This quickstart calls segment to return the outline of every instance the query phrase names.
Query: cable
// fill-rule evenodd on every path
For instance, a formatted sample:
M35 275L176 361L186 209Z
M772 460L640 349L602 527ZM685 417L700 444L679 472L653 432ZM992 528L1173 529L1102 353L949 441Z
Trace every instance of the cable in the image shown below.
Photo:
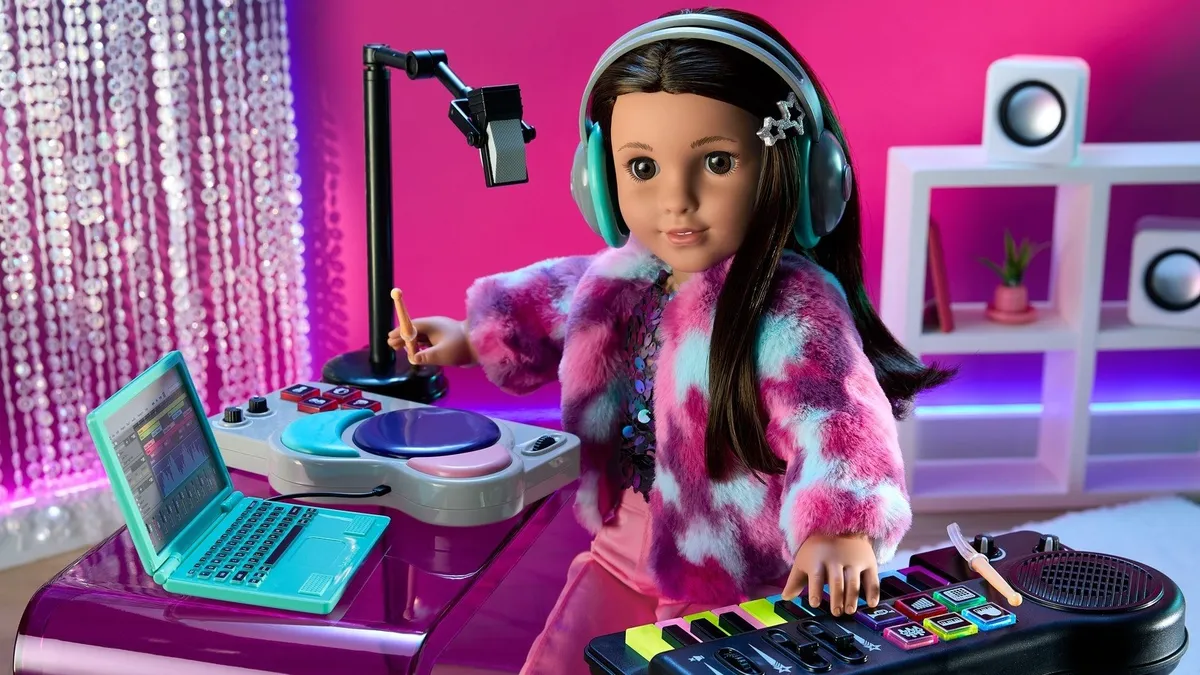
M361 493L325 492L308 492L279 495L264 500L270 502L289 499L319 497L332 498L342 498L361 499L384 496L392 491L391 487L387 485L378 485L369 492Z

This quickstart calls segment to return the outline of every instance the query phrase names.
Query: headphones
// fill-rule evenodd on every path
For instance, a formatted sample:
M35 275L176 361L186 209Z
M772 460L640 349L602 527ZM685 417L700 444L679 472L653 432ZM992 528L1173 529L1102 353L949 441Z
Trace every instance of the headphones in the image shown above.
M608 178L611 160L600 126L588 117L593 87L604 71L625 54L637 48L663 40L684 39L703 40L727 45L755 57L779 75L793 93L809 124L800 137L800 159L804 181L800 206L793 228L795 238L803 248L810 249L837 227L853 188L852 172L839 139L824 128L822 107L816 92L803 68L790 52L766 34L740 21L702 13L690 13L656 19L634 29L623 36L605 51L587 83L580 110L580 142L574 157L571 180L572 195L589 226L612 247L622 247L630 234L620 227Z

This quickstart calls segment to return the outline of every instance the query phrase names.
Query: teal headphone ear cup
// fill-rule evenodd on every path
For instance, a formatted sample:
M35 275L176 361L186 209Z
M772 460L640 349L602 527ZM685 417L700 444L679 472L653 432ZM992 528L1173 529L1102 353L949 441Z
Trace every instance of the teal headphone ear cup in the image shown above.
M592 231L598 236L602 236L596 216L589 183L588 170L588 147L586 142L579 142L573 160L571 176L571 194L582 215Z
M801 181L799 202L796 220L793 225L793 234L798 244L805 249L813 249L820 239L815 235L812 225L812 202L810 193L812 176L808 168L812 149L811 136L805 135L797 138Z
M853 190L852 170L846 159L844 150L837 136L825 130L811 151L807 163L808 194L810 199L811 229L814 237L819 238L827 235L836 228L842 217Z
M592 207L596 219L595 228L610 247L620 248L628 241L628 232L622 232L614 208L608 177L608 155L602 132L598 125L593 123L590 127L587 144L587 187L590 193Z
M801 203L793 229L797 242L805 249L813 249L822 238L829 235L838 225L843 215L853 189L852 171L838 138L829 132L823 132L818 143L813 144L809 135L799 137L799 159L804 183L801 190Z

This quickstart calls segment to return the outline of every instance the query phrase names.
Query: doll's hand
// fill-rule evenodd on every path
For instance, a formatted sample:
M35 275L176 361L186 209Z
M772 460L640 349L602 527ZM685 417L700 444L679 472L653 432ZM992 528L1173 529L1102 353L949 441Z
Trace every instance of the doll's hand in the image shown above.
M804 542L797 553L790 576L782 594L783 599L794 599L807 584L810 607L817 607L821 603L823 586L828 582L830 589L830 611L835 616L840 616L843 610L849 615L857 611L857 600L861 589L869 607L875 608L879 600L879 583L875 552L865 535L825 536L813 535Z
M417 334L416 343L429 345L408 358L412 365L464 366L473 365L476 361L476 357L468 339L465 323L446 317L425 317L411 320ZM405 344L401 328L397 327L388 334L388 346L395 350L405 350Z

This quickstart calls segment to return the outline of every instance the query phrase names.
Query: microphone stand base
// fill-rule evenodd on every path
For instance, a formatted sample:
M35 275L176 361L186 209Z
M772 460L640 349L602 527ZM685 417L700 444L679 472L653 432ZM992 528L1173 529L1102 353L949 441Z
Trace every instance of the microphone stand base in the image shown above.
M322 380L328 383L356 388L362 391L414 402L429 404L443 397L448 392L448 381L441 366L413 366L405 359L393 358L391 363L378 370L371 362L369 347L361 350L338 355L325 364L322 370Z

